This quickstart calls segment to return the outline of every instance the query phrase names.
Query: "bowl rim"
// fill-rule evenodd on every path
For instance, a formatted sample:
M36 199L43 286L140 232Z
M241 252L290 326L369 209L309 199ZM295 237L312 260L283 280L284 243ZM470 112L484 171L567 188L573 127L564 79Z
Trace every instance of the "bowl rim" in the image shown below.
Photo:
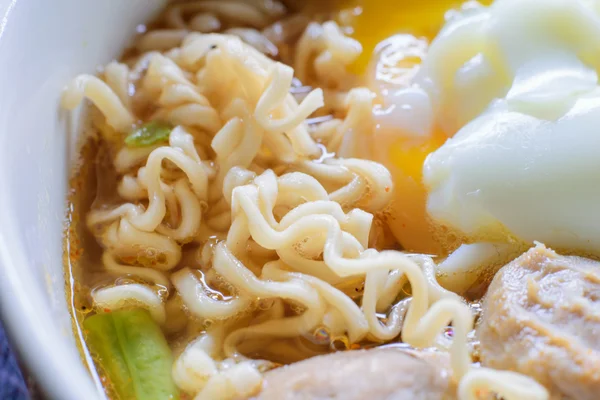
M93 400L102 398L103 391L95 386L86 368L72 368L77 363L82 364L79 352L74 350L68 342L67 337L53 321L51 313L44 311L48 306L47 299L44 293L32 289L31 282L35 282L34 268L19 237L15 233L18 227L12 201L6 189L2 188L9 181L8 176L14 174L2 157L0 161L0 319L9 342L24 372L32 377L43 396L49 399L72 400L86 399ZM0 43L5 42L4 31L19 0L0 0Z
M75 359L73 349L68 347L65 336L60 333L47 312L38 312L45 306L42 294L33 294L27 280L33 281L32 268L25 256L21 244L10 235L15 225L13 215L9 212L10 206L5 191L0 191L0 264L0 315L8 338L19 359L47 397L51 399L72 400L84 398L92 400L99 397L99 393L92 383L90 376L83 368L70 368L73 363L82 361ZM5 173L0 171L0 183Z

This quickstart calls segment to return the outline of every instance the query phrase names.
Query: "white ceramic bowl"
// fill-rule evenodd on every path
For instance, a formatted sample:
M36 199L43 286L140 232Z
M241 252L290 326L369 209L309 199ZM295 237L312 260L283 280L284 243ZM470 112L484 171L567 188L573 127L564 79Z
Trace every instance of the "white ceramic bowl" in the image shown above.
M25 365L48 398L64 400L99 399L103 397L81 361L74 341L64 288L62 237L69 166L76 155L75 147L77 130L72 117L59 110L59 99L62 87L78 73L95 71L96 66L104 64L120 54L121 50L134 33L137 25L145 21L161 7L163 0L0 0L0 193L0 315L11 340Z

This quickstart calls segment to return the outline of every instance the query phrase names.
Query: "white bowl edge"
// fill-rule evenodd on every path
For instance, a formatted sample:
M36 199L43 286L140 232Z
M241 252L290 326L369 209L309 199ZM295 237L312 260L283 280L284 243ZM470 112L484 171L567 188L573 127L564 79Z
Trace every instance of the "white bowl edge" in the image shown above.
M68 135L65 114L58 111L58 104L62 87L79 72L95 73L95 66L104 64L119 54L134 33L136 25L145 21L163 4L165 0L0 0L0 87L4 88L0 101L0 316L13 345L27 369L38 383L46 398L59 400L94 399L102 397L83 364L75 346L64 289L64 270L62 258L62 235L70 160L75 138Z

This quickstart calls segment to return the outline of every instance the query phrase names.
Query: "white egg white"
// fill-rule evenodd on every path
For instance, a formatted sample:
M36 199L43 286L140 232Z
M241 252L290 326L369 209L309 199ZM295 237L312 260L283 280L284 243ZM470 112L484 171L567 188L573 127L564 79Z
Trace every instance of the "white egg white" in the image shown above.
M427 92L431 101L435 123L453 137L427 158L424 167L424 182L428 189L427 211L434 220L472 236L502 237L509 234L525 241L541 241L552 247L600 255L600 88L598 84L598 71L600 67L600 20L597 1L571 0L497 0L492 6L453 16L433 43L414 84Z

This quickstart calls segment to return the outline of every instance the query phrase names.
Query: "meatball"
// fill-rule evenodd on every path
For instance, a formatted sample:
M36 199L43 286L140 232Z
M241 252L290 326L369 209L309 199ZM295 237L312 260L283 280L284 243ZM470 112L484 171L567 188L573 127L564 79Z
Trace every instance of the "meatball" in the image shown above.
M494 368L516 371L531 376L550 390L553 399L564 399L591 400L600 398L600 263L585 258L561 256L542 245L538 245L501 269L494 278L483 302L483 314L477 328L477 335L480 341L480 352L482 364Z
M316 357L268 372L265 376L262 392L256 398L261 400L334 399L354 400L363 399L374 400L381 399L408 400L416 399L431 400L454 399L456 389L451 380L448 354L439 352L405 350L394 347L384 347L376 349L340 352Z

